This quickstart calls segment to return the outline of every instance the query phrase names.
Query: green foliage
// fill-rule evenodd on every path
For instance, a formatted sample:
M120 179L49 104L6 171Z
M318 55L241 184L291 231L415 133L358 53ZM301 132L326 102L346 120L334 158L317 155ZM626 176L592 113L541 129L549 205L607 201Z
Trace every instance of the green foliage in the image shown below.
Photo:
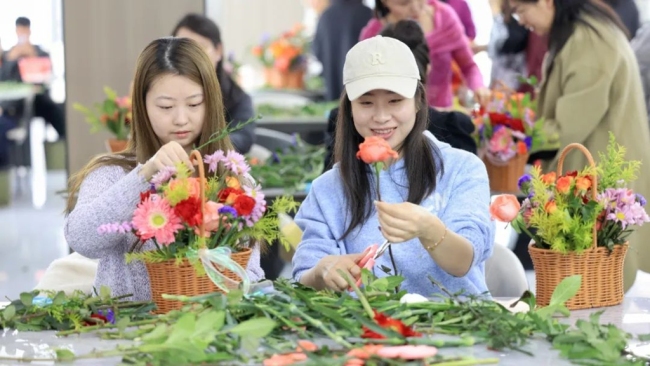
M617 144L614 135L610 131L608 147L605 154L599 152L598 177L599 175L598 191L603 192L606 188L610 188L624 186L636 180L638 171L641 165L641 161L628 161L625 159L626 149L624 146Z
M106 99L100 103L96 103L91 107L86 107L79 103L74 103L73 108L77 111L81 112L85 117L87 122L91 125L91 132L96 132L103 129L107 130L119 140L126 140L129 134L132 110L130 97L119 98L116 92L109 87L105 87L104 91Z
M283 151L277 151L265 161L258 164L251 164L251 176L265 188L284 188L285 192L292 193L298 190L304 190L306 183L309 183L322 174L324 166L324 157L326 148L323 146L316 146L304 143L297 134L295 135L296 143Z
M315 103L309 103L303 106L291 107L284 107L271 104L261 104L257 106L257 112L265 117L319 117L326 118L330 110L336 108L339 102L317 102Z
M241 291L233 291L228 294L214 293L192 297L167 295L163 297L186 302L186 307L164 315L143 317L141 311L122 316L116 325L105 324L76 328L71 324L60 335L101 331L102 338L136 340L112 350L96 351L79 357L67 349L56 350L57 361L72 361L77 358L123 357L123 363L164 365L225 363L230 364L258 364L271 353L293 352L296 339L328 339L339 345L331 348L324 347L313 353L308 352L308 364L344 364L343 355L356 343L363 343L428 345L438 347L471 347L479 342L494 350L511 349L530 354L525 348L530 339L544 337L568 359L579 364L600 365L636 365L622 355L630 335L613 326L599 324L599 313L587 320L579 320L574 329L552 317L557 312L568 314L563 304L574 296L580 286L580 276L568 277L561 282L553 293L549 307L537 308L534 295L527 292L519 299L530 305L530 311L515 313L497 302L461 292L453 294L441 287L443 293L437 301L407 304L399 303L403 293L396 294L391 290L404 280L397 275L377 279L368 271L364 271L362 288L355 288L358 299L347 292L316 291L299 284L278 280L273 293L244 295ZM383 328L370 319L364 307L364 302L377 311L414 327L426 336L419 338L404 338L389 328ZM437 357L428 364L468 365L482 362L497 363L497 359L477 360L467 357ZM364 326L388 338L364 340L358 338ZM86 304L102 304L108 292L102 289L96 297L83 297ZM84 308L71 306L68 298L58 298L57 293L51 298L68 306L69 311L81 315ZM1 313L0 319L18 317L8 308ZM42 319L32 330L50 329ZM376 365L387 361L376 357ZM13 306L24 305L20 299ZM436 333L455 337L438 337ZM435 280L431 279L434 285L440 286Z
M16 329L20 331L62 330L79 329L91 324L103 321L91 317L91 315L110 310L116 319L126 318L132 320L147 319L152 317L149 313L155 306L149 302L132 302L122 301L125 296L117 297L111 297L110 290L106 287L102 287L99 294L93 296L77 291L70 295L66 295L63 291L56 292L50 291L40 292L36 291L21 293L19 299L13 301L6 307L0 311L0 329Z

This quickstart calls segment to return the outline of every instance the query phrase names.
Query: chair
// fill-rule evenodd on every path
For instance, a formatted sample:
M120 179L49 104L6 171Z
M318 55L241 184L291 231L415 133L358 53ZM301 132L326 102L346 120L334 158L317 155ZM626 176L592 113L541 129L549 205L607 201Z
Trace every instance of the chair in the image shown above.
M488 258L485 264L485 270L486 282L488 289L493 297L520 297L529 287L529 286L524 268L517 256L509 249L505 245L495 244L492 256Z

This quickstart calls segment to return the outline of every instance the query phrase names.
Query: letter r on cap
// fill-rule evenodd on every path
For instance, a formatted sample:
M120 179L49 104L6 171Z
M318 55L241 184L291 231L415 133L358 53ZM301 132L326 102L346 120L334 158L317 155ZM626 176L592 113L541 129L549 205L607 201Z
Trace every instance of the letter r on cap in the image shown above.
M382 54L378 52L374 52L373 54L372 52L372 58L371 65L375 65L384 64L384 60Z

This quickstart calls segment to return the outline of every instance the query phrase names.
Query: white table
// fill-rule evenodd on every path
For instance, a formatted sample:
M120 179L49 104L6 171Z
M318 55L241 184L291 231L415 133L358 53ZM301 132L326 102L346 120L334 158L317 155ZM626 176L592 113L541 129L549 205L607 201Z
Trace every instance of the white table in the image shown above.
M57 338L54 331L40 332L32 332L0 331L0 357L26 357L30 358L47 357L52 357L52 349L62 347L69 348L78 355L87 354L94 350L105 350L114 349L116 345L129 343L126 341L112 341L102 340L94 335L73 336L65 338ZM477 358L500 358L499 366L541 365L558 366L572 365L569 361L560 358L558 352L552 349L550 343L544 340L533 340L524 348L532 353L533 357L517 352L509 351L497 352L488 350L485 345L477 345L472 347L440 349L442 355L452 355L473 356ZM605 309L605 313L601 317L602 323L612 323L628 332L636 335L650 333L650 298L626 298L623 304ZM75 365L117 365L120 361L120 358L80 360L73 363ZM589 315L602 309L573 311L570 318L565 320L573 325L577 319L588 319ZM0 358L0 365L26 365L18 362ZM639 341L631 341L630 344L635 344ZM509 304L511 300L502 300ZM40 361L38 364L47 364Z

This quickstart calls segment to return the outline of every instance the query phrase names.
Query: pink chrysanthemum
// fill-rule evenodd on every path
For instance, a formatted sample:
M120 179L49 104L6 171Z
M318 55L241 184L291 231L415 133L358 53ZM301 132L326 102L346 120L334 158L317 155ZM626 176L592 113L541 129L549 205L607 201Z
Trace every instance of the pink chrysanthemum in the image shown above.
M175 167L166 166L151 177L150 183L154 184L155 188L158 188L169 181L174 175L177 171Z
M260 220L264 214L266 210L266 204L265 197L263 193L260 185L253 188L248 186L242 186L246 194L251 197L255 200L255 205L250 215L246 219L246 226L253 227L254 223Z
M174 235L179 229L183 228L181 220L175 213L167 200L154 197L150 197L136 207L132 221L133 226L138 232L139 237L143 240L154 238L158 244L165 245L169 245L175 241Z
M224 160L224 165L236 175L242 175L247 174L250 170L250 166L246 163L245 158L242 154L231 150L227 154Z
M211 172L215 172L217 169L218 164L225 161L225 156L223 151L221 150L217 150L216 152L210 155L206 155L203 160L204 160L204 163L208 165L208 171Z

